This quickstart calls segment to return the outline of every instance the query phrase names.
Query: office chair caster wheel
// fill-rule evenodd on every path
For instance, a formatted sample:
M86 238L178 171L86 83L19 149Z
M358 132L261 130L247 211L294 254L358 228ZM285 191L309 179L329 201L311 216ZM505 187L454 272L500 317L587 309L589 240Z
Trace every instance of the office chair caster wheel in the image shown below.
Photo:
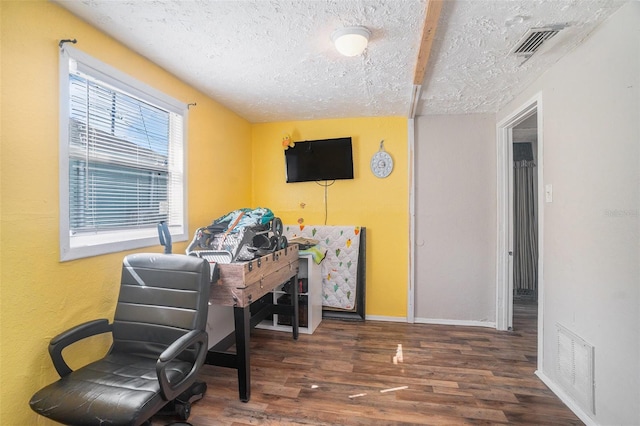
M180 420L186 420L189 418L191 409L191 404L190 402L186 402L180 404L176 406L176 414Z

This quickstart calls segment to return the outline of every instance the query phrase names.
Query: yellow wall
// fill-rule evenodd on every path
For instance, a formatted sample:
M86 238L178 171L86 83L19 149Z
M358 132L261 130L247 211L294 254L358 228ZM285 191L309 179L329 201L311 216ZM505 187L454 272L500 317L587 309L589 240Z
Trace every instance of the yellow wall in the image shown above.
M125 252L60 263L58 243L58 40L68 38L78 38L77 48L186 103L196 102L198 106L190 108L188 134L189 233L230 210L249 204L251 187L251 124L236 115L52 3L41 1L4 1L0 2L1 30L1 164L0 173L2 209L0 219L1 292L0 329L1 336L0 425L52 424L28 409L28 401L35 390L57 378L46 350L48 342L55 334L82 321L103 317L112 318L118 287L121 260ZM100 344L83 345L72 353L72 364L76 365L103 353L110 342L103 337L96 339ZM187 243L174 244L174 252L183 252ZM161 253L163 247L155 246L145 250Z
M287 223L295 223L301 216L307 225L324 223L324 189L313 183L286 184L281 140L283 131L289 133L297 140L352 136L354 142L355 180L338 182L329 188L328 225L349 224L367 226L367 315L402 317L406 315L408 251L407 120L399 117L326 120L253 125L54 4L43 1L0 1L0 113L0 181L1 185L0 212L0 425L52 424L29 410L27 401L36 390L57 378L46 350L49 340L57 333L80 322L101 317L112 318L123 252L60 263L58 240L58 40L77 37L79 49L184 102L198 104L189 111L187 172L189 233L225 213L239 207L268 206ZM110 342L104 335L69 349L72 368L103 354ZM397 164L389 179L376 179L369 171L369 159L377 151L381 138ZM187 242L174 244L174 252L184 252ZM160 245L142 250L162 252Z
M252 204L271 208L286 224L297 224L299 218L304 219L304 225L321 225L325 223L324 188L313 182L303 183L286 183L282 139L283 133L289 133L295 141L351 136L353 140L354 170L355 180L339 180L328 188L328 212L327 225L354 225L367 227L366 315L401 317L406 317L408 274L408 240L409 230L408 197L407 119L400 117L383 117L284 122L253 125L253 175ZM372 155L377 152L382 138L386 150L393 156L395 166L391 175L384 179L377 178L371 173L369 165Z

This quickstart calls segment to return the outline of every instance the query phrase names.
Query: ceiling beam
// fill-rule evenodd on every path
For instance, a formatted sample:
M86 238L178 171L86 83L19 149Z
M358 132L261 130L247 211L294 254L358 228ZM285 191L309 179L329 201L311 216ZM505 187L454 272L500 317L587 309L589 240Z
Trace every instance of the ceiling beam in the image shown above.
M428 2L424 25L414 76L413 85L422 85L426 71L431 50L440 15L443 4L445 0L429 0Z

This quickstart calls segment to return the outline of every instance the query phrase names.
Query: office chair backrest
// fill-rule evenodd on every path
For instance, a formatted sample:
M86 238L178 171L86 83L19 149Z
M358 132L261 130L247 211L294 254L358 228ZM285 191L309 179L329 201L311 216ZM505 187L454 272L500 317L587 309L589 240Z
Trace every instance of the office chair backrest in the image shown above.
M209 276L209 264L206 260L191 256L145 254L128 255L123 262L121 286L113 324L113 344L110 352L122 352L157 358L171 343L191 329L205 330L210 287Z

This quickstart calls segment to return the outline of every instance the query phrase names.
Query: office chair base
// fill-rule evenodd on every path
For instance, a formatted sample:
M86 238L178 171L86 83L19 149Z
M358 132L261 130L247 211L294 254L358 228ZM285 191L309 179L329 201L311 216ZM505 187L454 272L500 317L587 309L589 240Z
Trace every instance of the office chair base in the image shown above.
M189 418L191 411L191 404L203 398L207 388L207 383L196 381L192 386L181 394L174 400L167 404L161 411L156 414L166 416L176 416L181 420L186 420ZM180 426L182 423L175 423L172 425Z

